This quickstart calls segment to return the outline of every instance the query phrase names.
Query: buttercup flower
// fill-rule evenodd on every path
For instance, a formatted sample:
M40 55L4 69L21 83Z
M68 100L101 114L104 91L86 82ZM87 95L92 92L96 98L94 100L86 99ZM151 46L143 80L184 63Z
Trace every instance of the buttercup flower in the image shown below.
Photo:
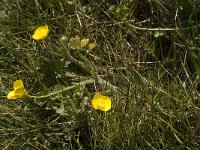
M111 99L107 97L102 95L103 94L98 93L97 92L92 100L92 105L94 108L94 109L103 111L107 111L111 109Z
M44 39L48 36L49 30L47 23L46 25L38 27L35 31L33 35L32 34L32 38L36 40L40 40Z
M10 91L7 96L8 99L12 99L23 98L28 95L27 94L27 93L25 89L24 90L24 86L22 80L16 80L14 83L14 91Z

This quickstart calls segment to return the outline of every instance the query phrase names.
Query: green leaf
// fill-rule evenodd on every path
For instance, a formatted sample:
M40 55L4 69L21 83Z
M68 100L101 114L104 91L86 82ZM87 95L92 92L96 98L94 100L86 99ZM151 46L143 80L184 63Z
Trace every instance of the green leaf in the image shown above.
M75 37L76 38L72 37L69 39L69 43L68 44L69 48L76 50L80 50L81 48L81 41L79 36L75 36Z
M92 43L88 44L88 50L91 50L96 47L96 43Z
M81 48L85 46L89 43L89 38L85 39L82 39L81 42Z

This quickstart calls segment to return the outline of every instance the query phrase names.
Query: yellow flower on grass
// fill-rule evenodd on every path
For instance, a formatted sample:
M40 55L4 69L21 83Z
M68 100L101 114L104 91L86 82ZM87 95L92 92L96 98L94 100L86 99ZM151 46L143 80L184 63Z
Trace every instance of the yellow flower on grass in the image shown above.
M92 105L94 108L94 109L103 111L107 111L111 109L111 99L99 93L96 93L93 99L92 100Z
M8 99L12 99L23 98L27 96L27 93L25 89L24 90L24 85L22 81L23 80L16 80L14 83L14 91L10 91L7 96Z
M46 25L38 27L35 31L33 35L32 34L32 38L36 40L40 40L44 39L48 36L49 30L47 23Z

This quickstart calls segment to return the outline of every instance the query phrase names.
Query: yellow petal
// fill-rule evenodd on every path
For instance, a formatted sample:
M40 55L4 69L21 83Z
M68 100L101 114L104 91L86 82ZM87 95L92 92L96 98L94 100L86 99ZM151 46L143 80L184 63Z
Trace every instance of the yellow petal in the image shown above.
M107 111L111 109L111 99L107 97L102 95L103 94L98 93L97 92L92 100L92 104L94 108L95 109L103 111Z
M24 86L22 80L16 80L14 83L14 90L16 90L18 88L24 88Z
M81 42L81 47L82 47L86 46L89 42L89 38L85 39L82 39Z
M19 88L15 90L14 89L14 94L19 96L17 97L19 98L24 98L27 94L26 90L23 88Z
M10 91L7 96L8 99L16 99L15 94L14 96L14 91Z
M48 36L49 30L47 23L46 25L38 27L35 31L33 35L32 34L32 38L36 40L40 40L44 39Z
M102 97L103 95L99 93L97 93L94 95L94 99L98 99Z
M16 80L14 83L14 91L10 91L7 96L8 99L12 99L23 98L28 95L25 89L24 90L24 86L22 80Z

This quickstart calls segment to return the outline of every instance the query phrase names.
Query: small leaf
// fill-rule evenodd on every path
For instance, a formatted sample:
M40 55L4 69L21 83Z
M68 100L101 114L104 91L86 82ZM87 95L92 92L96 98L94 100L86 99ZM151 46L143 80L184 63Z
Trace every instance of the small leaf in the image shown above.
M86 46L89 42L89 38L85 39L82 39L81 42L81 47L82 47Z
M96 43L92 43L88 44L88 50L91 50L96 47Z

